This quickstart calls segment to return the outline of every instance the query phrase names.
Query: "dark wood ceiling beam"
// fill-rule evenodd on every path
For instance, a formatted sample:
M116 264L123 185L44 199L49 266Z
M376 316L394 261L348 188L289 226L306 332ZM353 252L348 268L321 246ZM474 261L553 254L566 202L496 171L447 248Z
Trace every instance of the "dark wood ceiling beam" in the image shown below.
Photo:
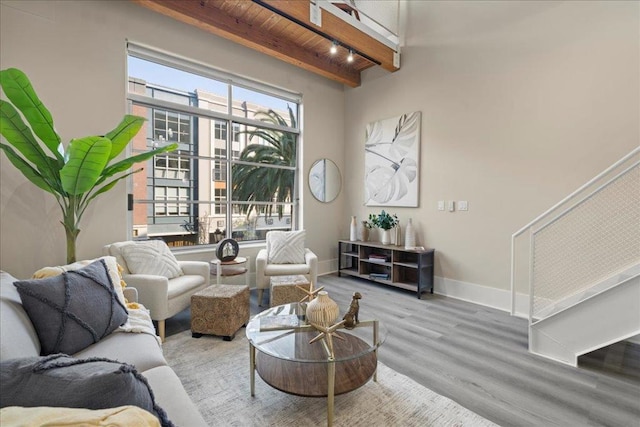
M320 27L312 23L310 19L310 3L307 1L293 0L253 0L254 2L264 4L271 8L279 11L283 14L291 17L303 23L316 29L330 38L349 46L372 59L385 69L392 72L396 71L400 68L394 65L394 50L372 37L329 12L321 8L321 18L322 26Z
M216 7L216 1L191 0L131 0L137 4L185 23L192 25L216 35L261 52L307 70L355 88L360 85L360 73L355 69L333 62L328 62L318 54L290 43L285 40L273 36L238 18L234 18ZM255 7L262 7L254 3Z

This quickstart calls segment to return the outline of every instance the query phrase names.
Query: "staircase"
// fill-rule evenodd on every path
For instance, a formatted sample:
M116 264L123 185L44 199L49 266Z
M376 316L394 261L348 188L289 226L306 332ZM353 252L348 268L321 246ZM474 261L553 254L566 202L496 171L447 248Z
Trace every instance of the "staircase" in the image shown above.
M512 314L516 314L517 298L524 294L528 297L529 351L576 367L578 356L611 344L640 334L640 146L517 232L512 237ZM526 291L522 291L522 281L528 284Z

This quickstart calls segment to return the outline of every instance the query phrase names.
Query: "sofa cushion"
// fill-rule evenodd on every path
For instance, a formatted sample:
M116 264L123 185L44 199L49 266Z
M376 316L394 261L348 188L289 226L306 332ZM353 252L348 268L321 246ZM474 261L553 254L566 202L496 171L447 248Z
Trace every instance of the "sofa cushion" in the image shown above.
M142 372L155 367L168 365L163 355L161 347L155 335L144 333L114 332L105 338L73 355L75 358L82 358L103 357L129 364L134 365L138 371Z
M117 427L126 427L130 426L143 427L160 427L160 421L152 414L139 407L128 405L112 408L92 410L81 408L28 407L30 408L12 406L0 409L0 424L4 427L58 426L75 427L98 427L102 426Z
M20 294L23 306L35 328L41 345L41 354L63 353L73 354L100 340L127 321L127 311L115 292L104 260L99 260L86 267L49 278L14 282Z
M277 264L305 264L305 230L299 231L270 231L267 235L267 241L266 241L268 257L268 263Z
M17 279L6 272L0 271L0 360L22 357L39 356L41 349L37 334L33 325L22 305L20 296L17 290L13 284Z
M59 354L43 357L13 359L0 362L0 402L2 406L21 406L25 407L42 406L96 409L111 408L126 405L134 405L150 412L157 416L163 426L173 426L163 409L156 404L154 395L147 381L133 366L102 358L86 359L76 359L66 355Z
M185 390L175 372L169 366L165 366L152 369L143 373L148 382L155 394L156 401L166 412L171 420L179 426L198 427L206 427L207 424L200 413L198 409ZM218 425L225 425L225 419L220 419Z
M129 272L133 274L147 274L164 276L170 279L184 275L176 258L168 247L163 241L157 240L151 240L140 242L131 242L131 244L123 246L121 251L128 267Z

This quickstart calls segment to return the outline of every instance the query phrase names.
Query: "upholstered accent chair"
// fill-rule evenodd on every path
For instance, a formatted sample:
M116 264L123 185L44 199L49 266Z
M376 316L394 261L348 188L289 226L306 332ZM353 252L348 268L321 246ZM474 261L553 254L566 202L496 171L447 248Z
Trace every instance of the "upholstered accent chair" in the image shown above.
M110 244L103 247L103 254L114 256L122 269L122 278L128 286L136 288L138 293L138 301L149 309L151 318L158 323L158 334L163 341L165 337L165 320L175 315L190 306L191 296L210 285L210 266L209 262L193 261L177 261L163 241L155 240L139 242L127 241Z
M256 287L258 291L258 304L262 307L264 289L269 288L270 284L270 278L274 276L297 275L304 275L309 281L315 285L317 278L317 267L318 261L317 257L310 249L305 247L305 230L299 231L271 231L266 234L266 248L259 251L256 257Z

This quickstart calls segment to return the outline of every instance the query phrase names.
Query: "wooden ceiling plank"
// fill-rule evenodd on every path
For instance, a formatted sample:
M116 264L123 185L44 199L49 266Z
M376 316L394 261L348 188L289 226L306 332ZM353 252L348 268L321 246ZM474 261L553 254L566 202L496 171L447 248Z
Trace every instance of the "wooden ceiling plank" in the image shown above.
M217 12L212 13L213 9L209 7L203 7L200 0L131 0L135 3L154 11L176 19L237 43L274 57L299 67L355 88L360 85L360 74L356 69L335 63L329 63L316 53L299 47L286 40L275 38L261 30L257 25L251 25L214 8ZM215 6L215 2L212 3L204 4L210 6Z
M318 27L310 21L310 13L309 2L296 0L252 0L257 3L263 4L314 28L332 38L355 49L360 52L379 62L382 67L389 71L396 71L400 68L394 66L393 61L394 50L392 49L334 15L322 9L321 8L322 18L322 26Z

